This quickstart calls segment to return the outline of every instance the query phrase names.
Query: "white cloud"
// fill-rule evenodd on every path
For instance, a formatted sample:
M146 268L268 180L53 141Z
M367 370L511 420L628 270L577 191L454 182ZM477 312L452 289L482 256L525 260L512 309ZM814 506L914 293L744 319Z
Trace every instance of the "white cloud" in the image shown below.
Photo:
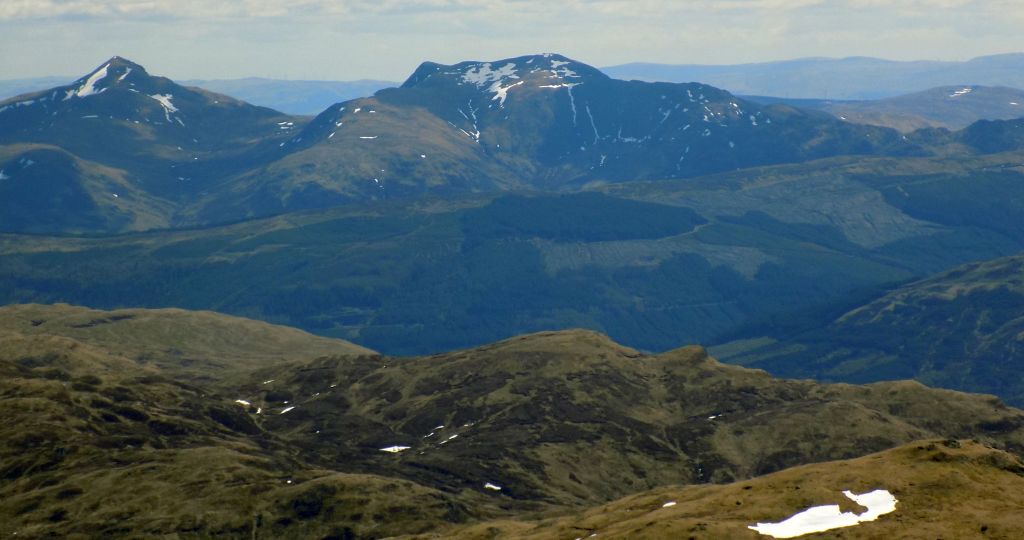
M826 0L690 0L686 1L648 0L568 0L561 2L546 0L349 0L342 2L334 0L160 0L4 0L0 5L0 19L75 17L108 17L167 16L187 18L226 17L281 17L298 14L375 14L379 15L420 13L432 11L489 14L597 14L631 17L685 13L737 11L785 11L826 4ZM924 2L937 4L963 2L969 0L920 0ZM854 4L874 4L882 0L845 0Z
M0 19L79 17L106 17L123 18L161 16L182 18L259 17L282 17L311 8L321 11L333 11L333 3L320 0L292 0L285 2L270 0L233 0L212 2L203 0L5 0L0 5Z
M740 63L808 56L878 56L897 59L964 59L980 55L1024 49L1024 11L1015 0L287 0L0 0L0 78L83 73L109 56L119 54L152 66L152 71L178 78L258 76L351 79L365 77L401 80L422 60L449 62L471 59L488 60L538 52L558 52L598 66L635 61L674 63Z

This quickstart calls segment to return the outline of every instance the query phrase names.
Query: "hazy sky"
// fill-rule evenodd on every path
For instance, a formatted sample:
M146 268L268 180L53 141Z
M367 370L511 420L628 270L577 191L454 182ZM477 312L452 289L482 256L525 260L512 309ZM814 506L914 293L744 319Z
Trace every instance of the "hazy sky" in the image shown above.
M0 79L84 74L112 55L121 55L144 65L150 72L178 79L256 76L298 79L404 79L423 59L449 63L470 59L489 60L540 52L558 52L598 67L634 61L673 63L741 63L811 56L875 56L894 59L964 59L987 54L1024 51L1024 0L471 0L0 0Z

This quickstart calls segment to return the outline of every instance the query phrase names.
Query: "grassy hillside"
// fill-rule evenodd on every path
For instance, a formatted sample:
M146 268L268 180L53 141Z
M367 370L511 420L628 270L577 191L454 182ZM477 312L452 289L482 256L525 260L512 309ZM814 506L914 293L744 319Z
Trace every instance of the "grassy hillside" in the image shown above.
M519 334L554 328L583 327L601 331L642 350L666 350L682 341L712 344L738 337L782 333L878 295L880 289L970 261L1008 255L1024 249L1019 218L1024 191L1017 153L962 160L841 159L745 171L690 180L635 183L582 194L429 199L414 203L394 202L292 214L213 228L101 237L0 236L0 302L65 302L102 308L171 307L214 310L298 326L314 333L347 339L386 353L417 354L475 345Z
M269 366L279 362L325 355L351 355L368 354L372 351L341 340L321 338L298 330L210 312L190 312L178 309L149 310L137 309L102 311L67 305L16 305L0 307L0 328L20 334L27 338L61 336L98 348L116 351L126 359L142 365L155 367L164 373L191 382L212 382L238 373Z
M294 406L287 414L269 417L263 427L285 436L334 467L358 467L366 473L386 466L396 475L442 490L481 490L485 483L498 484L509 501L540 501L559 504L593 504L666 483L728 482L768 473L802 463L857 456L940 433L961 437L979 436L1019 451L1024 440L1024 415L991 398L930 389L913 382L885 383L861 387L773 379L764 372L719 364L696 346L657 355L643 355L586 330L531 334L468 350L421 358L323 359L299 366L260 370L241 391L246 400L271 412ZM411 447L395 457L382 457L379 449L395 445ZM583 453L599 457L601 468L576 458ZM326 439L345 441L325 449L320 442Z
M417 358L347 355L253 363L238 353L247 349L252 331L296 339L295 356L307 340L295 331L232 318L178 311L92 312L65 306L21 306L7 309L0 326L0 488L0 532L7 536L155 536L252 538L373 538L413 534L455 535L448 527L469 523L475 532L491 526L529 532L538 516L576 516L543 521L540 531L580 524L589 529L634 527L635 511L669 495L684 505L708 495L746 501L714 526L736 527L739 520L776 518L844 488L887 487L906 500L906 519L928 521L918 508L928 500L948 504L948 484L929 481L946 473L1015 486L1003 471L1020 471L1017 458L975 445L958 450L933 445L867 458L871 474L858 474L864 462L822 464L756 480L759 475L802 464L857 457L919 439L971 438L1014 452L1024 451L1024 412L1004 406L995 398L929 389L913 382L853 386L777 380L762 372L719 364L695 346L655 356L641 354L592 332L570 331L523 336L475 349ZM213 326L221 339L200 338L201 347L222 364L195 362L192 367L207 374L182 380L174 363L140 362L133 357L143 334L151 335L158 350L165 329ZM922 463L889 476L877 460ZM1000 533L1012 521L981 513L977 518ZM980 505L993 499L961 481L965 493ZM668 520L655 530L686 531L695 524ZM582 454L600 458L601 468L579 459ZM107 325L124 325L125 332L106 332ZM622 516L613 526L599 514ZM630 495L634 502L611 502Z
M897 378L912 378L939 386L977 392L997 393L1015 404L1024 403L1024 380L1020 375L1024 362L1020 347L1024 330L1020 308L1024 303L1024 256L1018 255L963 266L907 285L853 309L820 327L791 336L777 343L722 349L728 360L764 368L784 376L812 376L820 379L859 382Z
M693 486L656 489L578 513L523 520L501 520L451 528L435 533L402 538L513 539L582 538L594 534L601 538L651 540L668 539L767 538L747 528L759 522L778 522L811 506L838 504L845 512L864 512L840 493L846 489L859 493L886 488L898 499L896 511L860 525L806 536L812 538L876 539L895 538L1014 538L1024 535L1024 524L1017 510L1024 502L1020 495L1024 482L1024 466L1019 458L971 441L937 440L914 443L858 459L804 466L742 482L719 486ZM997 498L992 493L1006 494Z
M138 364L120 352L61 336L5 333L0 338L0 408L5 418L0 437L0 532L9 537L131 537L171 535L181 537L299 537L334 535L363 538L426 530L439 521L457 521L464 514L450 496L400 480L321 469L296 459L289 444L263 432L244 409L223 394L177 380L174 371Z

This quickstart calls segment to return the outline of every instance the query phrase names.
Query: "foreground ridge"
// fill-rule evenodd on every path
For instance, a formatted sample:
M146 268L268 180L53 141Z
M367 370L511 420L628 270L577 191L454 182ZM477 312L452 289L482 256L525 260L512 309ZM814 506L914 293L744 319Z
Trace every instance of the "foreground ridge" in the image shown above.
M773 379L764 372L720 364L699 347L686 347L658 355L643 354L590 331L541 332L471 349L424 357L386 357L260 322L258 331L291 338L290 354L281 351L256 362L232 350L246 347L248 320L182 311L93 311L67 306L14 306L0 309L0 405L8 420L0 430L0 514L3 534L40 535L76 532L109 536L172 534L296 537L340 535L355 538L422 534L469 538L483 527L496 527L515 537L543 537L564 526L624 537L675 537L687 531L731 532L797 512L811 504L842 503L841 490L887 489L901 500L897 515L922 508L921 496L948 502L948 489L930 487L927 477L970 467L986 484L1016 486L1024 469L1016 456L993 448L1024 449L1024 413L989 397L937 390L906 382L853 386ZM221 338L184 354L160 344L162 331L215 317ZM649 512L659 512L648 534L631 528ZM919 439L977 438L979 442L918 443L887 450ZM534 525L528 517L538 510L566 517ZM988 526L1012 531L1013 522L994 512ZM980 488L965 491L996 510L1004 501L988 501ZM600 456L602 468L578 460L582 454ZM693 514L694 503L706 495L708 508ZM726 497L730 512L710 511ZM860 527L889 525L887 518ZM131 326L137 334L110 331Z

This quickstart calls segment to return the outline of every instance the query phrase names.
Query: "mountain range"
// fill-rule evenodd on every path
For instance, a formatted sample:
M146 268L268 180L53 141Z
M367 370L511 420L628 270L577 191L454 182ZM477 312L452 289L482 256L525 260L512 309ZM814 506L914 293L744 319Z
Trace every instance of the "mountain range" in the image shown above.
M1024 437L1021 307L1024 300L1024 119L1015 116L1019 91L973 80L912 95L865 102L742 97L707 84L624 81L557 54L444 65L425 61L402 85L330 104L313 117L292 115L149 74L142 66L116 56L78 80L0 102L0 424L0 535L9 537L448 538L758 538L788 516L829 512L848 522L828 537L1021 538ZM995 75L1016 56L965 63Z
M770 97L747 97L751 100L767 104L782 103L805 109L823 110L845 121L893 128L905 133L927 128L963 129L981 120L1012 120L1024 116L1024 91L1013 88L969 85L939 87L900 96L867 101L847 101L799 99L795 100Z
M4 152L5 202L22 213L3 224L5 230L32 232L108 232L217 223L294 210L373 200L521 189L572 190L586 184L654 178L681 178L745 167L849 154L908 155L925 151L892 130L857 125L787 107L762 107L701 84L677 85L616 81L589 67L553 54L491 62L469 62L451 66L424 63L402 87L330 107L310 122L147 75L143 68L117 57L71 85L0 102L0 141ZM39 209L38 192L20 193L22 169L29 160L38 166L28 174L44 175L65 202Z
M589 186L652 179L679 179L779 163L796 163L843 155L918 156L1005 151L1020 147L1013 130L998 124L972 125L960 132L925 130L908 135L782 104L759 105L706 85L629 82L612 79L595 69L557 55L537 55L492 62L466 62L452 66L424 63L401 87L333 105L313 119L294 117L149 75L142 67L117 57L72 84L0 102L0 166L4 207L0 229L12 232L53 233L103 233L216 224L298 210L381 200L523 190L572 191Z
M577 326L599 330L640 349L665 350L682 341L715 345L765 337L780 341L908 282L976 260L1011 256L1021 251L1021 120L978 121L957 132L935 127L904 134L782 104L757 105L706 85L625 82L558 55L537 55L493 62L425 63L400 87L332 106L314 119L295 117L154 77L130 61L115 57L75 83L0 103L0 223L7 232L0 246L0 302L68 302L106 308L133 306L212 309L294 325L392 354L421 354L478 345L522 333ZM963 378L947 382L958 389L988 389ZM991 389L1009 400L1020 398L1009 386Z
M684 65L633 63L603 68L604 72L616 78L650 81L679 82L701 81L743 95L757 95L813 99L858 100L885 98L922 91L937 87L973 85L1024 88L1024 52L979 57L966 61L896 61L867 57L829 58L807 58L783 61L734 65Z
M190 79L181 81L182 86L199 88L227 95L254 105L265 107L296 115L315 115L334 103L371 95L380 89L397 86L398 82L371 80L327 81L286 80L255 77L237 79ZM63 85L75 78L71 76L63 77L52 76L35 78L0 80L0 101L24 94L32 93Z

